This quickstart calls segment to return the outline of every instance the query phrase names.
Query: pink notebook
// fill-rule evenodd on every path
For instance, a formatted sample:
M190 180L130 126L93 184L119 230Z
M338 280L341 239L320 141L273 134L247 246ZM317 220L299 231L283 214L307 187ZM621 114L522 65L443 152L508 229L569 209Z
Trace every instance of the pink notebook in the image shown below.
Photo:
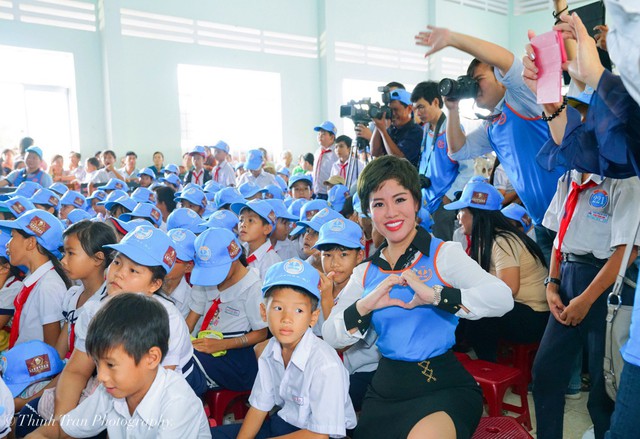
M557 31L551 31L534 37L531 42L535 55L535 64L538 69L537 92L537 104L555 103L560 102L562 98L561 94L562 82L562 65L567 59L561 32Z

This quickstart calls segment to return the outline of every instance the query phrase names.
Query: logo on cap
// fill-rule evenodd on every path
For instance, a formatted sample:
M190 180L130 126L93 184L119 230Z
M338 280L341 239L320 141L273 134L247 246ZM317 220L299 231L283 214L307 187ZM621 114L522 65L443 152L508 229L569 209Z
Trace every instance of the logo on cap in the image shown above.
M526 213L522 216L521 221L525 224L526 228L529 228L531 226L532 220L530 216Z
M194 193L195 192L195 188L188 188L184 193L185 195L189 195Z
M106 193L102 192L97 192L94 197L102 201L103 200L106 198ZM82 200L79 198L75 199L78 200Z
M76 197L74 200L73 204L79 207L82 207L84 203L82 199L80 197Z
M192 211L194 210L188 209L187 212L187 216L189 216L193 218L196 218L197 216L196 212Z
M329 214L329 210L326 208L324 208L317 213L318 217L318 218L322 218Z
M115 188L117 189L121 189L123 188L123 184L119 182L116 182L115 184Z
M335 232L339 232L344 230L345 228L345 224L343 220L338 219L334 221L333 221L330 227L330 230Z
M211 258L212 254L210 249L205 246L203 246L198 249L198 255L199 259L203 261L207 261Z
M152 209L150 213L150 216L156 221L160 221L160 218L161 214L158 210Z
M155 202L155 197L154 193L149 193L148 198L149 201L151 202Z
M26 210L24 206L18 201L16 201L11 207L17 214L21 214Z
M50 229L50 225L48 224L38 216L34 216L26 227L28 229L32 231L36 236L40 237Z
M480 205L486 205L487 203L488 197L488 193L480 192L475 192L475 190L472 194L471 201L472 203Z
M228 253L231 259L235 259L238 255L240 253L241 249L237 242L233 239L227 247Z
M276 221L276 215L274 211L272 210L271 210L268 215L268 219L273 223L277 222Z
M179 242L183 241L186 237L186 233L184 231L180 230L172 230L169 234L169 235L174 241Z
M137 231L134 235L134 237L140 240L145 240L150 238L153 234L153 229L151 228L141 228L141 229Z
M49 197L49 203L55 207L58 206L59 200L55 197L53 195Z
M316 210L306 211L306 220L310 220L314 215L318 213L318 211ZM318 217L321 217L325 215L322 215Z
M170 246L169 246L163 257L163 261L166 265L171 266L175 263L176 259L176 252L174 248Z
M48 354L44 354L25 360L25 364L30 377L46 372L51 371L51 365Z
M224 219L225 216L224 211L217 211L213 213L212 217L218 219Z
M294 275L301 274L304 270L304 266L300 261L293 259L291 259L285 263L283 268L286 273Z

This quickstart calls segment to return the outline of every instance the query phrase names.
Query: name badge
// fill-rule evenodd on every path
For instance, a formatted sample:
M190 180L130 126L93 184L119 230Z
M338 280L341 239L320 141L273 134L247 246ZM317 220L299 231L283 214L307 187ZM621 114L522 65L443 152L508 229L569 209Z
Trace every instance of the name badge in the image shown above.
M303 406L304 404L304 398L299 396L292 396L293 402L300 406Z
M240 311L237 309L227 306L224 312L227 314L229 314L235 317L237 317L240 315Z
M596 221L602 223L608 223L609 219L609 214L599 212L589 211L587 214L587 218L593 221Z

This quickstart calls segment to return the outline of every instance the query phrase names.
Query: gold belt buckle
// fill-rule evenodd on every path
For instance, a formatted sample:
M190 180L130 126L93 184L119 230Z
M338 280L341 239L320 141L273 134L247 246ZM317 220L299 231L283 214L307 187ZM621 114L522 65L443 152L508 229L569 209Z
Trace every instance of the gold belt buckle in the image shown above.
M422 369L421 373L427 378L427 382L436 381L438 380L434 377L434 372L432 368L430 368L430 361L425 360L417 364Z

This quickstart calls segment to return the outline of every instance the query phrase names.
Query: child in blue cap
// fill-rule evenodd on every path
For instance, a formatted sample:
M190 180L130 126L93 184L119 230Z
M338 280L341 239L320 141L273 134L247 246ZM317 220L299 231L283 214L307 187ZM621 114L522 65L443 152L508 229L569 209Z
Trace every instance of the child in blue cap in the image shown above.
M318 305L320 298L318 284L320 280L318 272L307 263L297 259L288 259L269 268L263 287L264 301L260 306L262 316L274 337L270 340L259 359L259 370L249 399L251 407L247 416L242 424L228 425L212 429L212 437L217 438L253 437L258 438L278 437L299 431L324 437L343 437L347 430L356 426L356 417L348 392L348 374L335 350L313 334L310 328L317 320L319 312ZM278 405L279 411L267 419L267 415Z
M56 193L49 189L41 188L29 199L34 205L38 209L40 209L48 212L55 216L57 216L60 199Z
M309 221L299 221L291 233L291 236L302 236L299 240L302 245L301 251L306 261L320 271L322 271L320 255L320 251L314 248L319 236L319 232L322 225L336 218L342 218L339 213L327 207L319 211Z
M205 148L197 144L189 153L193 166L186 173L183 181L185 185L189 183L193 183L202 187L207 181L211 180L211 172L204 167L204 164L206 155Z
M311 200L313 192L312 189L312 176L305 174L298 174L291 177L288 184L289 192L290 196L294 199L302 199Z
M84 196L78 192L74 191L68 191L60 198L60 206L58 214L58 218L61 220L66 220L68 213L75 209L83 209L85 206L86 200ZM106 199L106 196L101 199Z
M180 202L181 207L190 209L197 213L198 215L202 216L205 211L207 205L207 201L206 197L204 193L200 188L196 187L189 187L180 192L178 196L176 196L175 201Z
M299 217L290 213L289 213L283 201L278 199L269 199L265 201L270 204L276 215L276 225L270 237L271 244L278 255L284 260L297 256L296 246L294 242L289 239L289 234Z
M202 365L210 388L221 387L237 391L251 389L257 372L257 364L253 346L265 340L267 336L266 324L261 319L259 307L261 299L260 289L262 282L256 270L248 269L241 244L234 234L227 229L211 228L202 233L195 241L196 256L191 281L194 286L191 296L190 312L186 320L190 331L195 332L198 338L192 342L196 352L196 356Z
M0 229L0 284L2 286L0 290L0 328L4 328L8 324L12 317L15 309L14 300L23 287L23 281L25 274L20 268L11 264L6 249L6 245L11 238L11 233L7 230ZM0 350L4 350L8 345L9 336L8 332L3 330L0 339Z
M188 315L191 292L191 286L187 280L187 276L193 269L195 254L195 249L194 244L196 236L193 232L187 229L179 228L174 228L166 233L172 241L176 250L176 262L170 272L166 275L163 286L163 290L173 300L176 307L186 319Z
M226 187L235 185L235 171L232 166L228 161L230 149L228 144L223 141L218 141L213 147L213 154L217 164L212 171L212 180L220 184L224 187Z

